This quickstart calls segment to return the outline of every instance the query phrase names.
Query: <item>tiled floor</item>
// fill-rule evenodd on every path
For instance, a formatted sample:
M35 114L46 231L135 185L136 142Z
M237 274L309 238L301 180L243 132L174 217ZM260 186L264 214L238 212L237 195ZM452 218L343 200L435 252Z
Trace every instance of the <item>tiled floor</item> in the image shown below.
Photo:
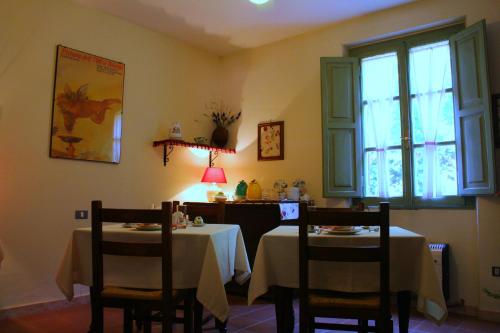
M5 319L0 321L0 333L87 333L90 317L89 304L76 304L66 308L37 314ZM274 305L264 303L251 306L245 306L245 299L232 297L231 302L231 313L228 325L228 332L252 333L275 332ZM435 332L452 333L500 333L500 323L494 323L479 321L471 318L450 315L447 321L440 327L421 317L415 315L411 317L410 328L411 333ZM121 332L122 328L121 310L105 310L105 333L116 333ZM182 332L182 325L176 325L174 332ZM209 322L205 331L216 332L210 328L214 326ZM160 326L155 324L153 332L160 332ZM396 321L394 331L398 332Z

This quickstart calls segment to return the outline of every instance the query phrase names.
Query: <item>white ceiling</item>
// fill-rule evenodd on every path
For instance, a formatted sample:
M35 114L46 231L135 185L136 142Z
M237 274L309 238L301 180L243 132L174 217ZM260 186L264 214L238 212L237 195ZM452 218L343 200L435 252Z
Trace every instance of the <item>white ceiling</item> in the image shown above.
M339 21L353 17L411 2L416 0L271 0L268 4L259 6L253 4L246 0L73 0L82 4L96 8L154 30L159 31L217 54L224 55L239 49L256 47L306 32Z

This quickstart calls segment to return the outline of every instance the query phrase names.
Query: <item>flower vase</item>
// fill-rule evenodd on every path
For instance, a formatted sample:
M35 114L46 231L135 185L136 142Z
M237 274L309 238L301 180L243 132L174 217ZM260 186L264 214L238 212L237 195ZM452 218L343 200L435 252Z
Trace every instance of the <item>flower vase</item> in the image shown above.
M211 139L211 143L218 147L225 147L228 141L228 131L225 127L219 126L217 126L213 132L212 135Z
M288 200L297 201L299 200L300 196L299 192L299 188L297 187L288 187L287 190L286 195Z

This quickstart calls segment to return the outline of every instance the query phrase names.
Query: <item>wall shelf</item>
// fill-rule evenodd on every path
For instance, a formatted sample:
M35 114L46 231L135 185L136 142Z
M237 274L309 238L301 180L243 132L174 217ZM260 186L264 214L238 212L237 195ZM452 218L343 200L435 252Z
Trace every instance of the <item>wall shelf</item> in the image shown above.
M153 147L163 146L163 156L164 154L163 162L165 167L169 161L169 157L173 150L175 146L208 150L210 152L209 159L209 166L213 166L213 162L219 153L234 154L236 153L236 150L232 148L223 148L215 146L193 143L180 140L170 139L153 141Z

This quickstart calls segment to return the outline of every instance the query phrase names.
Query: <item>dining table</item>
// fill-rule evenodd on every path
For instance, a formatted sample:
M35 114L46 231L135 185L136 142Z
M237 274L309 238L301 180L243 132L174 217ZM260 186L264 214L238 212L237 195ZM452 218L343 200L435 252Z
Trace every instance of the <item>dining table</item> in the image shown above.
M224 286L234 278L238 283L243 284L250 278L251 272L241 231L238 225L229 225L205 224L201 227L193 226L174 230L172 234L173 274L173 289L196 289L196 297L199 302L220 321L224 322L228 318L230 310ZM67 246L56 276L56 284L69 301L74 297L73 286L77 284L92 287L92 260L91 227L82 227L73 231ZM159 258L132 257L108 256L104 255L104 284L133 288L144 288L157 289L161 288L161 262ZM120 224L103 226L103 239L109 241L151 243L160 241L161 231L144 231L134 228L126 228Z
M442 290L442 286L437 274L428 244L424 236L393 225L390 229L390 290L397 294L399 325L399 332L408 332L408 328L411 297L414 293L417 297L417 310L439 325L447 318L447 309ZM251 277L248 295L248 305L252 304L257 298L270 290L274 290L277 327L278 332L293 332L294 326L293 293L299 286L299 253L298 226L279 226L262 236L259 243ZM359 263L312 261L310 265L310 288L346 292L370 292L377 291L379 287L378 263ZM380 235L378 230L360 228L353 234L333 235L326 231L310 233L308 239L309 243L318 246L363 246L378 245Z

